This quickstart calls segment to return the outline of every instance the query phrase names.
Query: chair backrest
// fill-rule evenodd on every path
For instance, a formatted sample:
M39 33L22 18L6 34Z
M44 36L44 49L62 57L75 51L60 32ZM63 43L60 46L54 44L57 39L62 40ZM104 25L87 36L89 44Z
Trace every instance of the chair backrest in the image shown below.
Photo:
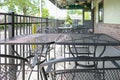
M53 75L55 76L51 78L54 80L60 80L58 79L63 80L119 80L120 78L120 68L117 64L116 66L114 62L119 61L120 61L120 56L114 57L107 57L109 56L103 57L84 57L80 56L82 57L76 57L62 58L53 60L40 64L41 67L48 66L50 70L47 69L47 74ZM80 68L70 67L68 66L69 64L66 62L71 62L70 64L71 65L76 65L73 63L72 62L76 62L77 61L81 61L79 62L88 61L95 61L97 65L96 67L92 68ZM64 65L66 66L63 68L60 67L58 70L58 67L61 66ZM53 66L51 68L51 70L49 66ZM112 64L111 62L112 60ZM67 65L68 67L66 67Z
M26 58L20 57L19 56L12 56L12 55L0 54L0 80L16 80L19 75L16 74L19 73L20 70L18 69L18 67L22 67L21 64L24 65L22 64L22 60L23 62L28 62L28 60ZM20 68L21 69L21 68Z

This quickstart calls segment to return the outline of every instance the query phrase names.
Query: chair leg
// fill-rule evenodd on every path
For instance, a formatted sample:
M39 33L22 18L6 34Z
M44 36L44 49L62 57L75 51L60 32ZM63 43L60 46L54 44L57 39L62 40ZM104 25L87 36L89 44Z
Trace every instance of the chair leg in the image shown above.
M43 67L41 69L41 76L42 80L47 80L47 76Z

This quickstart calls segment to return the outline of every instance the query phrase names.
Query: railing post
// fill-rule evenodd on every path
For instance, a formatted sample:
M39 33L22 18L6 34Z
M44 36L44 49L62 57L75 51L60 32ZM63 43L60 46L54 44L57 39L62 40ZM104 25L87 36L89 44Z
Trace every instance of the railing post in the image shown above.
M46 18L46 27L48 27L48 18Z
M13 38L14 36L14 12L11 12L11 13L8 18L8 23L9 21L10 25L8 25L8 33L9 39ZM10 80L12 80L16 79L16 69L15 65L10 65L9 68L9 72L11 73L12 71L12 74L10 74L9 75ZM9 55L14 55L13 49L14 51L14 45L9 45ZM15 64L15 60L13 59L9 59L9 63L11 64Z
M41 18L41 23L40 21L41 25L40 23L41 30L41 33L43 33L42 21L42 16Z
M8 20L11 25L8 26L8 30L9 38L10 39L14 37L14 12L11 12L11 14L8 18Z

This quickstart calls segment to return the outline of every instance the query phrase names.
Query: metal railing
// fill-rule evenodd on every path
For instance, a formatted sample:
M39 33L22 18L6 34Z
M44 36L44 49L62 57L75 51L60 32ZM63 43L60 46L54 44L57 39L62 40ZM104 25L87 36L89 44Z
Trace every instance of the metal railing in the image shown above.
M16 14L13 12L9 13L0 13L0 40L4 40L8 39L10 34L11 34L12 37L21 35L30 34L31 34L38 31L40 32L44 32L44 29L49 27L51 28L55 28L60 25L64 23L64 20L60 20L52 19L37 17L32 16L20 15Z
M21 15L16 14L13 12L9 13L0 13L0 40L7 40L14 37L24 35L38 33L43 33L45 32L50 33L54 33L57 27L61 26L62 23L63 25L65 21L64 20L60 20L44 18L31 16ZM29 77L32 76L32 73L37 74L36 77L37 80L40 80L40 71L39 66L38 64L37 68L31 70L28 65L21 60L17 59L11 59L4 57L0 57L0 74L3 76L0 76L0 79L3 80L19 80L21 78L23 80L28 80L33 79ZM35 49L34 45L26 45L22 44L24 45L0 45L0 54L7 56L9 55L12 56L17 56L25 58L28 56L30 56L32 54L32 50ZM40 45L39 47L41 47ZM26 68L27 66L27 70ZM26 73L28 74L25 74Z
M44 33L46 28L50 27L51 29L54 28L55 28L64 22L64 20L59 20L44 18L31 16L21 15L16 14L13 12L9 13L0 13L0 40L7 40L14 37L24 35L37 33ZM29 76L33 76L31 74L31 72L37 74L36 77L35 75L36 80L40 80L39 75L40 77L39 71L39 67L36 68L32 70L27 66L29 65L25 63L21 60L17 59L10 59L5 57L1 57L0 55L0 80L31 80ZM30 56L33 49L35 49L34 45L0 45L0 54L4 55L17 56L25 58L28 56ZM15 68L16 70L14 73ZM16 64L18 65L13 65ZM13 64L10 64L11 63ZM13 77L10 77L11 76Z

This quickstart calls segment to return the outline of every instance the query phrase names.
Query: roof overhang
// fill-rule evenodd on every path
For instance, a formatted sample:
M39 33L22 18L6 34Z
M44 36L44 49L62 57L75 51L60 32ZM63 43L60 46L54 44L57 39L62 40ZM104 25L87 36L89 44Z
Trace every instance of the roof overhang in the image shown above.
M51 2L59 8L62 9L91 9L91 0L50 0Z

